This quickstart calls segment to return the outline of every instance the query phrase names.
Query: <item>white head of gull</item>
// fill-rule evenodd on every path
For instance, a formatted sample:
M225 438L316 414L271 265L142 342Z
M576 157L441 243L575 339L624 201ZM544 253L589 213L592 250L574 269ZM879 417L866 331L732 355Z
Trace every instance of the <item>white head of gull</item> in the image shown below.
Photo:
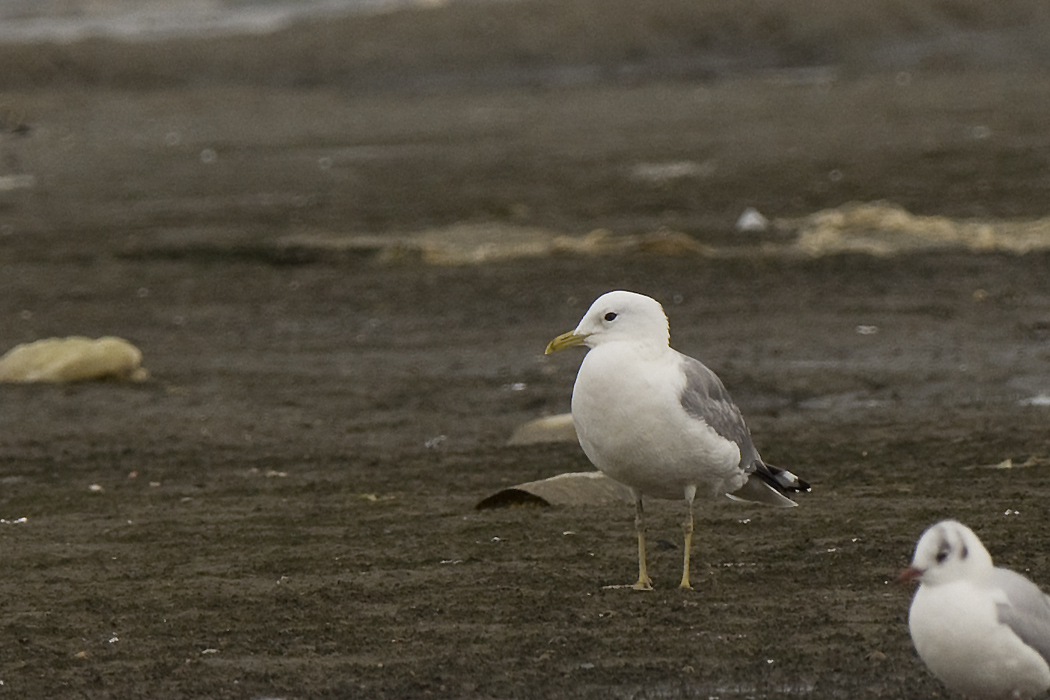
M918 541L911 564L901 575L901 579L921 581L909 611L909 630L917 652L930 671L949 688L973 700L1027 700L1050 689L1050 599L1029 579L1011 570L994 566L990 555L976 534L969 528L955 520L944 520L928 528Z
M682 588L690 588L689 564L693 530L693 505L696 495L721 496L782 506L796 505L785 494L809 489L808 485L789 472L763 463L741 414L718 377L702 363L670 348L668 320L660 304L652 298L628 291L612 291L597 298L574 330L550 341L546 354L581 345L590 348L579 370L572 394L572 414L581 447L595 466L610 477L630 487L635 497L639 568L639 579L632 587L643 590L652 589L646 569L643 496L686 501L689 513L683 527L685 534Z

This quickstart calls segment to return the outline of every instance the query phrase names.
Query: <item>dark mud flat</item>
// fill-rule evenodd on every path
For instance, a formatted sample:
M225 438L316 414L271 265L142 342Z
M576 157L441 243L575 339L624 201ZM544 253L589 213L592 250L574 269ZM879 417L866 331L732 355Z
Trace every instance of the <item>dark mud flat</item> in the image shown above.
M839 257L815 262L573 259L455 268L106 260L20 264L16 294L4 297L6 325L29 324L41 334L98 328L132 338L144 348L153 379L144 385L3 386L2 626L0 678L11 697L587 697L916 697L937 691L911 651L905 624L909 591L892 583L921 529L937 518L956 516L979 530L995 556L1046 581L1050 563L1043 538L1049 450L1048 408L1017 403L1048 389L1049 258L941 255L889 261ZM679 504L653 502L652 594L602 588L631 580L634 564L631 507L473 511L479 498L502 486L587 467L576 446L504 447L511 429L532 416L565 410L578 357L541 357L546 339L572 325L593 294L614 285L642 289L668 301L677 346L707 358L733 389L768 460L795 468L815 485L796 510L782 511L723 502L703 506L696 592L676 590L680 553ZM15 320L35 295L52 300L26 320ZM986 469L1009 458L1018 469Z
M139 385L0 386L0 696L16 698L899 698L944 696L912 652L905 622L910 591L893 583L923 527L952 516L975 528L998 561L1050 586L1046 517L1050 480L1050 257L941 252L883 259L848 255L809 260L759 251L779 234L741 240L731 224L747 205L775 217L798 216L853 200L890 199L920 213L1007 217L1046 216L1049 80L1039 62L1001 66L952 61L890 66L852 62L839 69L692 75L654 59L646 72L565 83L457 82L454 89L417 89L422 60L384 89L315 79L291 86L224 77L145 79L150 63L111 45L89 43L22 56L47 78L3 93L2 173L8 188L0 192L0 337L4 345L69 334L124 336L142 348L152 380ZM576 445L505 447L512 430L527 419L566 411L579 355L541 356L548 339L572 327L595 296L612 288L632 288L663 300L672 320L672 343L718 370L748 418L762 455L814 484L790 512L719 501L700 509L695 592L678 591L681 505L652 503L652 594L603 588L630 581L635 569L632 508L473 510L479 500L499 488L589 466ZM571 233L681 231L732 256L553 257L460 267L282 255L277 242L286 234L411 232L458 222L524 224ZM270 38L297 71L315 68L308 32ZM640 181L638 165L696 164L686 177ZM370 19L408 46L429 23ZM131 86L106 77L125 71L142 78Z

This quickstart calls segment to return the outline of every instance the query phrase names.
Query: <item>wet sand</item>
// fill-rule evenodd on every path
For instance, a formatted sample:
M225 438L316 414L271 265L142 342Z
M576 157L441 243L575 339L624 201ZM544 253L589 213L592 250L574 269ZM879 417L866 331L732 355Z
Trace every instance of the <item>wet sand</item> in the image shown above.
M421 88L413 65L368 90L343 81L281 85L216 78L124 85L85 71L4 91L1 175L32 176L0 194L0 333L6 346L55 335L121 335L142 348L150 382L0 387L0 538L6 575L0 581L0 689L13 697L556 698L929 697L943 692L911 650L905 623L910 591L892 582L924 526L952 516L975 528L997 561L1050 585L1044 529L1050 409L1031 399L1050 394L1050 256L943 252L883 258L847 254L813 259L762 252L790 233L736 234L731 225L747 205L773 217L796 217L849 201L891 200L915 212L963 217L1045 217L1050 79L1033 63L985 64L781 66L715 75L686 70L565 82L468 80L448 89ZM702 359L720 374L742 408L763 456L814 484L790 512L718 501L699 508L695 592L678 591L681 504L652 503L651 594L602 588L631 580L635 566L630 506L475 511L476 502L504 486L589 467L574 444L506 447L512 429L534 417L567 411L578 355L542 356L547 340L573 326L595 296L611 288L634 288L666 303L675 347ZM567 255L460 266L288 252L279 241L299 233L399 235L462 222L535 226L566 233L676 231L734 254ZM670 179L645 179L646 165L695 164Z

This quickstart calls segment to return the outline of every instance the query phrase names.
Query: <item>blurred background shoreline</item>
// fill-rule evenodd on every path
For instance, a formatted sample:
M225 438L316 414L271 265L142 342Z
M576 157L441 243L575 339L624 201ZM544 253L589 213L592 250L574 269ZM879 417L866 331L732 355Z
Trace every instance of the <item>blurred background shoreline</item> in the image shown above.
M955 71L972 70L1045 71L1050 65L1050 6L1038 0L1009 0L992 4L975 0L842 2L811 0L793 3L671 0L643 3L620 0L555 0L404 2L397 0L318 1L301 3L194 0L190 2L8 2L0 3L0 89L22 89L74 84L136 89L206 84L268 85L282 87L333 85L363 89L441 89L530 85L551 86L661 78L710 79L756 72L789 71L788 79L821 80L832 70L851 75L910 70Z
M415 4L414 0L305 0L298 2L273 0L0 0L0 43L69 43L92 38L107 38L141 43L166 38L270 33L300 22L367 12L386 11Z
M1043 122L1050 105L1050 6L1042 0L918 0L914 2L763 1L477 0L301 3L198 0L183 2L0 2L0 173L8 231L34 231L65 246L114 245L120 250L165 237L229 249L272 245L283 236L415 232L467 223L501 223L569 234L678 232L713 246L766 244L771 236L738 236L733 225L751 207L770 219L803 217L852 202L889 201L914 214L1003 219L1044 218L1050 181ZM10 37L32 23L54 30L30 41Z

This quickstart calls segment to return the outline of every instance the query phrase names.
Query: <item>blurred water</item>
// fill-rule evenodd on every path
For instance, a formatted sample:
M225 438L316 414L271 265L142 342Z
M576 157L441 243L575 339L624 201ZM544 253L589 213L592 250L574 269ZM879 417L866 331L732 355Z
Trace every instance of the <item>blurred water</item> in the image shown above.
M416 4L435 4L435 0L0 0L0 43L71 42L90 37L106 37L132 41L145 41L174 36L197 36L273 32L303 18L342 15L358 12L388 10Z

